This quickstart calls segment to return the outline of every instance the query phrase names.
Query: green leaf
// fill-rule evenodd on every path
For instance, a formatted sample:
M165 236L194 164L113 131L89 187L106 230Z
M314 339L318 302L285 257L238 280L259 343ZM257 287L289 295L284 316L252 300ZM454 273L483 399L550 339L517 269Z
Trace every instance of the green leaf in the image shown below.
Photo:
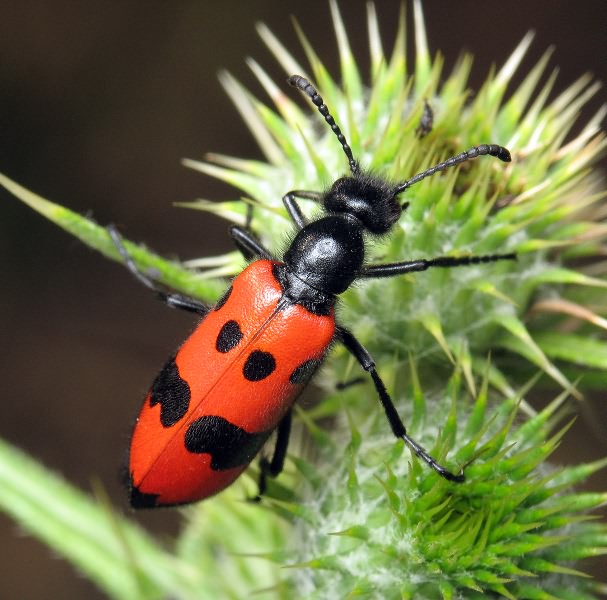
M524 324L516 317L512 315L498 314L493 317L494 321L500 325L512 335L510 336L504 336L498 340L498 344L520 354L539 366L550 376L577 398L582 397L576 389L548 359L534 340L527 330Z
M193 598L192 575L175 564L173 560L147 533L114 512L110 507L97 503L28 456L0 439L0 509L13 518L26 530L43 540L55 551L68 559L111 597L128 600L159 598L177 592L185 598Z
M255 138L266 157L271 164L278 165L284 164L286 159L279 145L272 137L265 125L262 118L256 108L253 97L231 74L226 71L222 71L219 77L220 81L239 112L243 120Z
M577 284L575 285L591 286L607 288L607 281L598 278L590 277L578 272L569 269L554 267L543 269L537 274L532 277L534 284L544 283Z
M105 256L121 263L122 259L106 228L99 225L90 219L80 215L69 209L45 199L21 186L0 173L0 185L42 215ZM169 261L150 251L124 239L124 245L138 267L144 272L151 274L154 279L177 291L208 301L214 301L225 286L222 282L205 279L175 262Z
M581 365L606 371L607 369L607 340L585 336L549 331L542 331L534 334L534 338L536 342L546 355L554 359L564 360Z

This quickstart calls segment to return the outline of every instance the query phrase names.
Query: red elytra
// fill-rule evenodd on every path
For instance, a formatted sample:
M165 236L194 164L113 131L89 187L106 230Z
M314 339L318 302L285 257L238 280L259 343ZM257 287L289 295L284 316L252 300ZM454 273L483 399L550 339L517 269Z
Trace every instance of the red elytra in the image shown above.
M130 450L131 502L135 508L182 504L209 497L227 487L240 475L287 412L321 361L334 335L335 323L333 312L326 316L314 315L296 303L283 309L278 306L283 290L272 272L273 262L262 259L253 263L235 278L226 298L206 316L161 372L145 400L133 432ZM247 371L252 356L263 357ZM212 458L219 466L214 469L211 464Z

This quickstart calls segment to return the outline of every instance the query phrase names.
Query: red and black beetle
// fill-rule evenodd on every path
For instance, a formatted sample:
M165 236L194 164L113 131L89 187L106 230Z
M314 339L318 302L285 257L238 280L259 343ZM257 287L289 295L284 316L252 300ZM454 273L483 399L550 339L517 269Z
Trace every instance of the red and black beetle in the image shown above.
M408 204L399 202L398 196L423 178L478 156L491 155L505 162L511 161L509 150L497 145L481 145L457 155L396 185L361 169L341 131L314 87L303 77L294 75L287 81L310 98L338 138L349 162L351 174L337 179L327 192L291 191L282 198L297 233L279 261L245 228L233 226L229 232L236 246L251 263L234 281L213 308L195 299L161 289L155 282L139 271L124 248L115 229L109 230L128 267L144 284L158 292L168 305L196 313L204 317L193 333L164 366L147 395L134 428L130 448L129 472L131 505L137 508L185 504L212 496L232 483L246 468L275 429L278 433L273 459L261 461L260 494L264 490L266 476L275 477L282 469L288 444L293 403L326 356L333 342L342 343L371 377L394 436L403 439L416 455L447 480L463 482L463 473L455 474L436 462L419 444L409 437L369 353L350 331L335 321L336 298L358 279L390 277L437 267L454 267L516 258L514 254L423 259L385 264L365 264L366 239L388 233ZM297 198L316 201L325 211L317 220L308 221L298 205Z

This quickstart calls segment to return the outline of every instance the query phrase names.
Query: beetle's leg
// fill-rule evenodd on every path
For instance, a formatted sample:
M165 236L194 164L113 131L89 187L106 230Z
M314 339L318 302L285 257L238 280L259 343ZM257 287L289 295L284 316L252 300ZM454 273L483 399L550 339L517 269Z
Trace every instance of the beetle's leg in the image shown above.
M144 274L137 266L129 253L125 247L121 236L115 226L109 225L107 230L126 266L132 274L144 285L153 291L170 307L177 308L203 316L208 313L211 307L191 297L175 292L171 292L166 290L151 278Z
M260 473L258 485L259 490L258 495L254 500L258 501L265 492L267 488L267 477L275 478L282 472L287 451L291 428L292 418L292 410L289 410L278 425L277 431L277 435L274 452L271 461L264 457L260 461Z
M250 230L251 228L253 216L253 205L249 203L246 203L245 225L245 229Z
M293 190L284 195L282 200L290 218L295 224L298 230L302 229L307 224L307 220L297 202L296 198L306 199L320 202L322 198L322 194L318 192L301 190ZM252 204L247 204L245 224L245 229L249 231L252 222L253 208Z
M237 248L243 255L247 259L251 259L257 257L264 259L272 260L273 258L269 251L261 244L249 230L238 226L231 226L229 232Z
M342 382L338 382L335 386L337 390L344 390L357 385L364 383L365 379L364 377L356 377Z
M414 440L408 436L405 426L399 416L382 380L377 373L374 360L368 352L350 331L338 325L336 332L336 337L357 360L364 370L370 374L393 432L396 437L404 440L417 456L448 481L463 482L465 479L463 471L456 475L440 464L431 456Z
M303 229L307 224L307 220L297 202L296 198L311 200L316 202L320 202L322 198L322 194L318 192L301 190L293 190L284 195L282 199L289 216L299 230Z
M482 263L496 262L502 260L516 260L518 256L514 253L500 254L480 256L474 256L451 257L447 256L430 259L423 259L390 263L370 265L362 269L359 277L364 278L375 278L390 277L413 272L424 271L432 267L452 267L474 265Z

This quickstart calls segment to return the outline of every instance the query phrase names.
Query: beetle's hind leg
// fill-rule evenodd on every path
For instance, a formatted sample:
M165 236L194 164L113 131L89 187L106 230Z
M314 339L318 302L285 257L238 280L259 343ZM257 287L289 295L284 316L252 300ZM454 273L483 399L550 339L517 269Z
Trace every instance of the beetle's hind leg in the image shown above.
M175 292L169 291L150 277L141 271L124 245L123 238L114 225L108 225L107 230L116 248L130 272L145 286L153 291L170 307L177 308L203 316L207 314L211 307L194 298Z
M413 450L415 454L440 475L449 481L462 482L466 479L462 471L456 475L436 461L424 448L408 435L405 427L376 369L374 360L368 352L350 331L338 325L336 332L336 337L356 359L365 371L370 374L382 405L394 435L398 438L403 439L408 446Z
M250 500L255 502L259 501L264 494L267 488L267 477L275 478L282 472L289 442L292 420L292 410L289 410L278 425L277 434L274 452L271 461L264 457L260 461L260 472L258 484L258 495Z

